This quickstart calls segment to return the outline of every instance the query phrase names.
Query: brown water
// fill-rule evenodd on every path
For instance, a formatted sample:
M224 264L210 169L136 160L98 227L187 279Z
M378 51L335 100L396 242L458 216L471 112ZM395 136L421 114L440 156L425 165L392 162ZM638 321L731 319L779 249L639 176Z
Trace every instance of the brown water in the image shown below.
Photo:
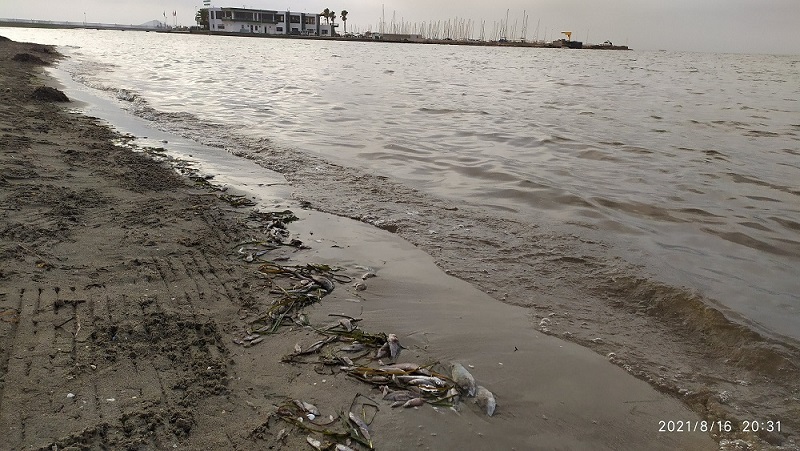
M770 332L800 338L800 161L800 57L652 52L579 52L510 48L506 49L327 42L293 42L87 31L9 30L11 37L65 45L73 58L70 69L79 80L127 99L133 111L206 142L231 147L233 137L270 139L271 146L291 151L310 152L341 165L387 176L404 186L460 204L465 203L500 220L513 220L606 244L600 252L585 250L601 269L615 265L616 256L642 270L636 275L697 292ZM414 216L414 210L402 207L385 215Z
M467 204L502 221L510 219L608 245L601 252L585 250L600 268L614 266L616 256L642 269L636 275L696 291L771 332L800 338L800 161L800 71L800 57L649 52L583 52L322 42L295 42L105 33L100 43L90 31L30 31L38 39L72 46L75 76L89 85L121 93L135 112L204 141L230 147L232 137L269 139L272 147L312 153L339 164L387 176L402 185L460 204ZM414 216L414 210L401 207L393 214Z

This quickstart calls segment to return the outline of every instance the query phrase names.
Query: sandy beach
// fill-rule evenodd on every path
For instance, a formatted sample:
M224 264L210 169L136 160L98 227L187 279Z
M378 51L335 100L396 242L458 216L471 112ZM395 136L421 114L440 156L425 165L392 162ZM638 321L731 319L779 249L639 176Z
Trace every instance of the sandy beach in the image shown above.
M180 163L161 157L157 150L140 149L96 119L71 111L71 103L38 99L35 88L55 85L42 69L59 58L51 47L0 40L0 354L0 449L313 449L308 437L324 442L319 448L333 449L336 443L356 449L408 449L704 449L791 446L780 433L742 433L741 418L729 416L707 392L679 399L669 390L660 391L626 371L614 358L537 331L542 322L522 307L499 303L477 288L438 269L433 258L393 233L366 223L286 204L299 219L280 234L284 244L276 244L269 210L203 181L197 174L180 175ZM375 384L365 383L322 359L342 355L330 345L318 352L301 353L328 336L319 332L343 317L370 334L396 334L403 349L396 361L426 365L446 375L451 361L461 362L497 399L497 410L491 418L468 396L455 409L426 402L414 408L392 407ZM273 333L253 337L253 329L297 279L263 269L269 261L281 267L325 267L335 286L292 318L309 320L280 323ZM706 432L697 425L731 423L730 433ZM381 365L369 353L353 365L376 368ZM364 440L350 414L367 423L370 437ZM320 412L296 411L294 399L313 404ZM691 432L661 432L680 420ZM327 436L322 430L343 431ZM793 412L789 402L782 412Z

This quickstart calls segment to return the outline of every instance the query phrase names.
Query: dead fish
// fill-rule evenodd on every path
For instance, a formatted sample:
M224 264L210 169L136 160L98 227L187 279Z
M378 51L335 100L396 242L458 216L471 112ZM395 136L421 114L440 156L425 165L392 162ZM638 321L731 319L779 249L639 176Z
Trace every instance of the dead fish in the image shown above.
M407 372L414 372L420 369L420 365L413 363L397 363L379 368L382 371L389 371L397 369Z
M389 366L378 367L378 371L380 371L387 374L402 375L406 375L409 371L400 368Z
M294 404L301 409L306 412L314 415L315 416L319 416L320 414L319 410L314 405L301 400L293 400Z
M347 332L352 332L354 329L354 327L349 319L345 318L343 318L339 320L338 324L342 326Z
M415 386L422 385L426 385L434 387L443 387L447 384L443 379L433 376L404 375L399 376L395 376L396 379L409 385Z
M351 412L349 412L349 418L358 428L359 433L369 442L371 448L371 438L369 432L368 427L364 421L357 416Z
M460 396L458 390L454 387L447 391L446 397L445 399L449 400L453 405L457 405L458 404L460 400Z
M365 273L361 276L362 281L363 280L366 280L370 278L375 277L377 276L375 272L370 271Z
M366 349L365 345L362 344L357 342L353 342L351 345L345 346L340 349L345 352L350 352L352 353L364 351Z
M336 444L335 449L335 451L354 451L353 448L351 448L345 445L341 444Z
M404 409L405 408L416 407L421 406L425 404L425 400L422 398L417 397L419 398L414 398L407 401L403 404Z
M306 440L312 447L320 451L323 449L323 442L311 436L307 436Z
M296 343L294 347L295 353L299 353L298 354L302 352L302 349L299 343Z
M496 401L494 396L489 390L482 386L478 386L476 393L476 399L475 401L480 408L485 411L488 416L492 416L495 411L496 407Z
M317 351L327 344L337 339L337 336L332 336L314 343L305 350L301 352L295 353L298 355L304 355L313 353Z
M333 291L335 286L332 280L325 277L317 277L313 275L309 277L318 285L327 292L329 293Z
M375 355L375 359L379 359L384 357L388 355L389 353L389 344L390 343L386 342L377 350Z
M353 285L356 291L362 291L366 290L367 287L365 283L361 282L358 282Z
M389 354L391 359L394 360L398 357L402 347L399 342L398 337L394 334L389 334L388 337L387 342L389 346Z
M474 397L476 394L476 382L473 376L459 363L453 363L451 374L453 381L470 397Z
M397 391L389 392L384 395L383 399L389 401L396 401L405 402L416 397L411 391L401 390Z

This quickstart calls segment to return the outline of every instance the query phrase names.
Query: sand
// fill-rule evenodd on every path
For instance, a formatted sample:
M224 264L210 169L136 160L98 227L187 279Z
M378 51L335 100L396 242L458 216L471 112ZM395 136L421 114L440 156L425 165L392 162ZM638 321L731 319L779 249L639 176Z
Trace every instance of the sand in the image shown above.
M497 397L497 413L488 418L471 402L463 403L458 412L426 405L410 409L392 409L371 386L317 365L283 363L280 358L321 338L311 327L285 327L251 348L237 345L248 323L262 315L277 296L269 293L270 280L238 252L240 242L264 239L264 225L251 215L251 207L235 208L209 187L181 176L170 164L125 143L126 139L94 119L68 110L70 105L32 99L35 87L54 84L44 76L39 61L15 61L12 56L26 52L48 63L58 57L47 47L0 41L0 386L0 449L308 449L305 430L269 418L286 400L301 399L317 405L324 416L346 414L359 394L376 401L377 411L368 407L373 444L378 449L717 449L711 434L700 432L659 432L659 421L697 421L702 419L674 396L661 393L596 352L536 331L542 322L527 309L496 302L469 283L447 275L435 265L434 259L398 236L363 222L292 207L301 220L290 225L291 234L310 248L282 246L261 257L287 264L329 264L342 268L340 273L358 278L367 266L377 272L362 292L342 282L322 302L307 309L312 326L328 323L332 312L360 318L363 330L397 334L404 347L400 361L426 363L460 361Z

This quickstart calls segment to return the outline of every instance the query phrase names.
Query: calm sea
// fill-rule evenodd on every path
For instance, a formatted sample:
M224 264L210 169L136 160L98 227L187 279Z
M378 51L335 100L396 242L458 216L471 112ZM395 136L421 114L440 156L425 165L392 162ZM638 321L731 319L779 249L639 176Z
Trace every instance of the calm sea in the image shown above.
M662 282L692 290L744 317L764 332L800 338L800 56L782 56L625 51L616 52L256 39L84 30L0 29L0 34L17 40L59 45L71 59L63 65L80 82L121 98L120 104L146 103L149 117L166 128L179 128L183 134L229 148L235 135L269 139L270 144L290 151L311 153L335 163L386 176L397 183L457 203L468 204L496 216L500 225L506 216L552 227L583 240L602 243L603 252L593 259L621 259Z

